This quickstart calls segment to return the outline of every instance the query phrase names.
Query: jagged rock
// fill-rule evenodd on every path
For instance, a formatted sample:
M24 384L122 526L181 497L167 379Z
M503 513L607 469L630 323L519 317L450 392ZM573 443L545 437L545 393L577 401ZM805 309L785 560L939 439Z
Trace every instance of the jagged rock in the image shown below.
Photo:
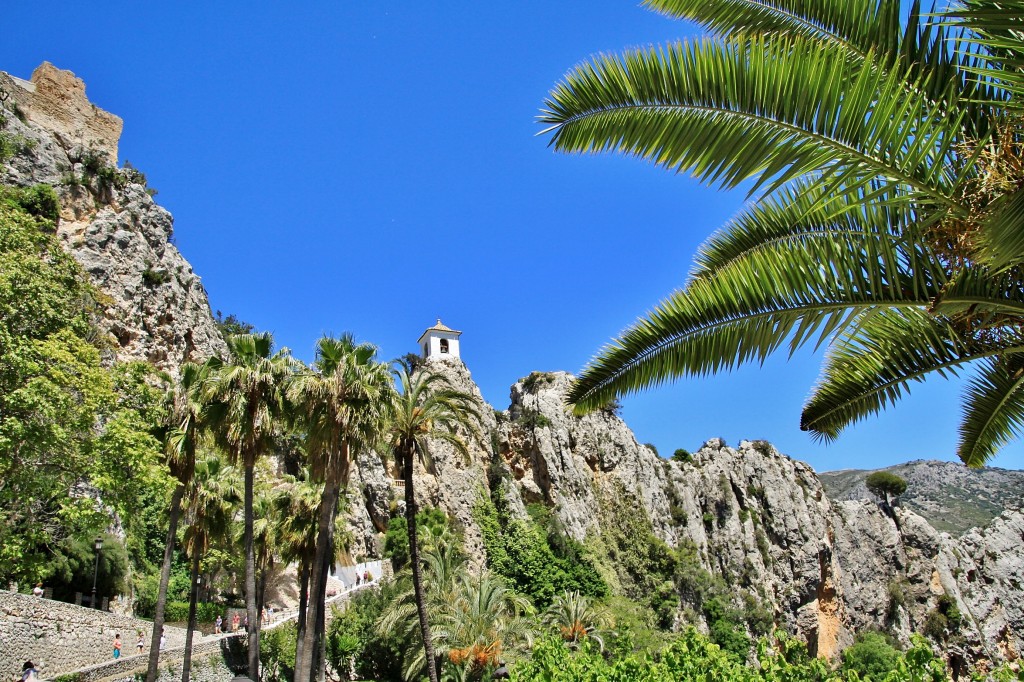
M146 360L174 375L182 362L224 353L226 349L211 313L206 293L198 277L171 241L173 234L173 219L149 194L140 173L114 169L122 121L87 101L84 84L72 74L44 62L27 82L0 71L0 87L17 106L25 121L7 111L4 133L23 141L22 150L0 170L0 183L26 186L41 183L54 185L63 206L58 232L66 249L81 265L100 292L101 326L109 335L112 356L119 360ZM85 157L91 154L109 169L106 179L85 173Z

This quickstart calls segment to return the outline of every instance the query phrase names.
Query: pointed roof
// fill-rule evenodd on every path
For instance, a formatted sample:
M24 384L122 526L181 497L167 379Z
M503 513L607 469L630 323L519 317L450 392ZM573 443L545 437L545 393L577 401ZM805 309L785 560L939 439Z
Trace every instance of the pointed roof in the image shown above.
M427 337L431 332L435 332L451 334L457 336L461 335L462 331L453 330L442 323L440 318L437 318L436 324L432 327L426 329L416 343L421 343L425 337Z

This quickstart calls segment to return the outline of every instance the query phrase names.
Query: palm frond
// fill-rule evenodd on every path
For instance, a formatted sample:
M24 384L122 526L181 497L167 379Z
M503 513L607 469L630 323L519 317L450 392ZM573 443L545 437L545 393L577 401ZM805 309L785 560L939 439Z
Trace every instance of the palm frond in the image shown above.
M829 354L818 383L803 410L800 427L825 440L833 440L847 426L879 412L902 397L911 382L922 382L930 374L945 376L956 375L963 365L999 352L1001 346L980 344L968 337L964 337L955 325L944 319L931 315L923 309L888 309L867 314L838 339Z
M937 105L918 85L906 83L904 73L852 63L843 51L791 36L740 40L686 42L662 48L630 52L620 57L603 56L576 68L551 92L540 117L556 150L568 152L617 151L642 158L676 172L688 171L705 183L731 187L753 178L752 194L764 184L769 192L804 174L820 172L851 188L866 186L883 178L941 205L953 206L947 171L956 152L955 121L965 115L946 102Z
M618 395L638 391L683 375L703 375L753 360L761 361L788 341L791 351L814 339L820 345L861 312L878 307L926 307L943 282L944 272L921 253L901 251L899 243L879 234L851 233L827 239L810 239L758 248L705 278L696 279L606 346L573 384L568 397L578 414L602 407Z
M989 359L972 379L965 396L957 455L969 467L980 467L990 460L1002 446L1021 435L1024 428L1024 357L1018 348L1016 353L1009 352L1001 359Z

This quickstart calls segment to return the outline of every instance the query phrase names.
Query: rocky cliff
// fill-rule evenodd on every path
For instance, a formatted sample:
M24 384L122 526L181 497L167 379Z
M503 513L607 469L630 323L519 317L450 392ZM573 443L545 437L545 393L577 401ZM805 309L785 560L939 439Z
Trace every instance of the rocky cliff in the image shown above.
M63 205L57 233L100 292L101 327L109 336L113 358L146 360L173 374L184 360L202 358L225 349L199 278L173 244L173 218L152 199L143 174L132 168L117 168L117 146L122 127L121 120L88 102L82 80L46 62L37 68L28 82L0 71L0 99L4 102L2 135L12 156L0 165L0 183L24 186L42 183L54 186Z
M444 508L464 532L466 547L478 566L485 562L483 536L473 513L480 500L499 490L510 511L525 520L527 504L549 506L566 533L599 553L609 582L620 590L640 583L623 568L620 553L628 544L675 548L685 559L690 576L710 576L727 586L731 599L762 604L770 620L804 637L815 653L832 656L864 628L884 628L906 642L912 632L928 629L955 656L969 661L1017 658L1024 635L1024 599L1020 575L1024 560L1024 514L1012 510L957 539L939 532L911 509L883 507L871 500L831 500L811 467L782 455L765 441L741 442L736 449L715 438L686 461L667 461L639 442L612 409L574 418L563 406L570 375L536 372L512 385L509 408L498 412L484 401L464 364L455 359L426 361L430 367L445 374L454 387L476 396L477 427L464 433L468 456L439 441L430 445L431 469L418 465L414 474L419 504ZM172 372L184 359L216 354L224 349L199 279L171 242L172 217L154 202L139 171L115 166L121 121L87 102L84 85L71 74L44 63L27 82L0 72L0 96L6 111L1 133L10 156L0 171L0 182L21 185L47 183L56 186L62 205L59 235L102 294L103 329L109 334L114 357L144 359ZM373 453L360 455L353 479L349 520L356 542L352 554L379 555L380 534L400 507L402 494L393 472ZM704 621L691 584L676 579L676 624Z
M476 395L482 419L477 432L470 437L470 456L466 459L440 447L433 454L435 469L416 473L418 503L444 508L465 532L468 550L484 562L479 530L472 511L477 500L500 485L510 506L525 518L525 505L540 502L552 508L568 534L592 547L613 532L625 516L640 516L656 538L670 546L693 548L702 570L726 581L737 599L747 593L770 611L776 624L800 635L820 655L831 656L853 641L853 634L864 629L884 629L906 643L911 633L928 630L957 658L969 661L1017 659L1024 636L1024 595L1019 575L1024 562L1024 513L1010 509L986 527L957 538L937 531L922 517L908 509L884 507L872 500L831 501L811 467L782 455L764 441L742 442L734 449L718 439L709 440L688 462L666 461L637 441L627 426L613 412L598 412L578 419L565 410L564 395L572 377L564 373L534 373L512 385L509 410L496 412L483 402L464 365L457 360L436 360L428 365L449 377L453 385ZM373 531L382 529L397 497L389 474L374 456L361 459L358 476L365 503L354 508L353 523L362 530L363 552L373 553ZM680 618L701 618L680 594ZM937 632L932 624L939 612L955 614Z
M900 496L899 504L927 518L936 529L959 536L975 527L986 525L1008 507L1021 505L1021 490L1024 485L1024 472L991 467L971 469L957 463L929 460L917 460L884 468L904 479L908 482L907 492ZM821 473L820 477L831 499L840 500L873 499L865 484L866 477L873 472L864 470L843 470Z

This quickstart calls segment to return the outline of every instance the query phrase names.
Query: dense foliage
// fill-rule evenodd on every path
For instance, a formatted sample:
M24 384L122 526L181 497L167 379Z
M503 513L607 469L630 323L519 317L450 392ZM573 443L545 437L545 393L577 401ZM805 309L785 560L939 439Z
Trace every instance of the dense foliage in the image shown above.
M514 590L529 597L538 608L550 604L555 595L567 591L577 591L584 595L602 597L608 593L608 587L582 545L565 535L557 525L555 517L542 505L530 505L530 519L515 518L511 515L499 486L490 497L482 494L474 510L475 517L481 529L489 568L507 581Z
M637 682L676 682L680 680L702 680L726 682L783 682L878 679L883 677L862 678L854 668L832 670L825 661L809 657L803 645L782 635L773 640L762 639L758 645L756 665L750 665L724 652L707 638L691 628L682 633L669 646L655 655L643 651L609 658L601 655L595 646L573 651L558 639L543 640L535 645L530 660L512 667L512 679L521 682L602 682L606 681ZM888 682L943 682L947 679L945 667L921 640L916 640L912 648L895 658L884 679Z
M95 295L76 262L63 252L53 233L57 216L56 198L51 188L42 186L26 189L0 188L0 526L0 581L15 581L28 588L37 581L51 583L57 593L68 598L75 591L88 592L92 581L82 566L95 563L91 538L107 527L111 510L126 520L132 564L145 569L151 556L145 542L160 521L148 512L166 490L166 478L158 463L159 443L151 433L158 396L146 384L149 368L136 362L107 368L101 362L102 342L90 318ZM100 559L110 571L102 582L101 597L121 592L128 562L118 541L109 541Z

